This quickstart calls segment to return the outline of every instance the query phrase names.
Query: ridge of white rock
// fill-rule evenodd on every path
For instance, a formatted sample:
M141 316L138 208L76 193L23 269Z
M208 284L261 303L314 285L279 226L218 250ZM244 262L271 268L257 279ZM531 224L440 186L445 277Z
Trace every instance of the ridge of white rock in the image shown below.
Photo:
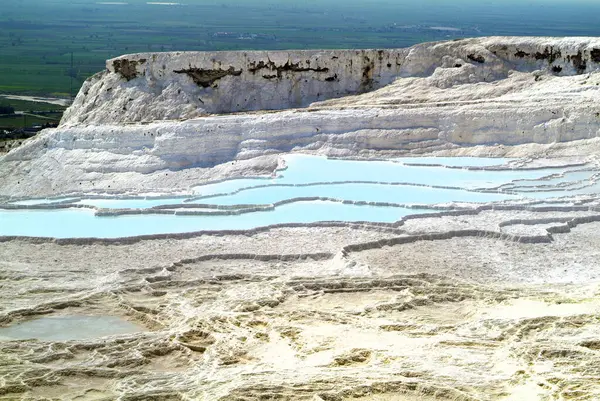
M107 61L106 70L89 79L82 87L73 105L65 115L63 124L123 123L164 119L187 119L211 113L225 113L303 107L318 101L372 91L392 83L395 79L412 77L429 78L428 86L444 89L458 85L497 81L508 78L512 71L526 72L545 71L557 76L567 76L596 71L600 65L600 40L580 38L558 39L546 38L489 38L422 44L403 49L354 50L262 51L189 52L145 53L121 56Z
M7 178L0 186L0 194L21 194L39 190L35 183L24 189L20 181L34 182L42 176L60 183L52 191L69 190L68 180L97 180L109 174L134 174L153 174L167 169L177 171L295 150L342 156L442 151L466 154L476 145L508 145L492 150L497 155L512 151L509 146L519 145L523 154L541 149L531 144L552 144L597 138L600 130L600 38L557 38L491 37L421 44L405 49L379 50L346 50L133 54L106 61L108 69L87 80L57 129L48 129L1 159L0 172ZM127 187L126 181L116 186Z

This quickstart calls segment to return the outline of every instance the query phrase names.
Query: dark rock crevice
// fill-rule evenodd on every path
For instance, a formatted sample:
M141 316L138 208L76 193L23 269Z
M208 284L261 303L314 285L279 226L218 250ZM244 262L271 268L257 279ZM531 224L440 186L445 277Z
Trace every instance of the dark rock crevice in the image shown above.
M138 76L137 66L146 62L146 59L133 60L123 59L114 60L113 65L115 72L120 74L128 81L132 80Z
M517 49L516 53L514 55L515 57L522 58L530 56L530 53L527 53L521 50Z
M373 90L375 85L374 75L375 69L375 65L374 61L365 56L363 61L364 61L362 72L361 82L360 84L359 93L367 92Z
M211 69L191 68L178 70L174 70L175 73L182 74L187 74L197 85L202 87L207 88L211 86L217 81L227 76L239 76L242 74L242 70L237 70L236 71L234 67L230 67L226 70L220 69Z
M485 58L482 56L480 55L470 54L466 57L470 60L481 64L485 63Z
M584 73L587 68L587 61L584 59L581 51L580 51L575 55L567 56L568 58L572 63L578 74Z
M254 74L255 73L263 69L268 69L268 70L276 72L277 77L281 78L284 72L308 72L310 71L320 73L324 73L329 72L329 68L323 67L301 67L299 63L292 63L288 60L284 65L280 66L276 65L273 61L270 60L266 62L262 61L257 62L259 63L253 62L249 63L248 71Z
M536 60L547 60L550 64L552 63L557 59L561 57L561 52L557 50L556 52L551 46L550 48L546 47L543 52L536 52L534 56Z

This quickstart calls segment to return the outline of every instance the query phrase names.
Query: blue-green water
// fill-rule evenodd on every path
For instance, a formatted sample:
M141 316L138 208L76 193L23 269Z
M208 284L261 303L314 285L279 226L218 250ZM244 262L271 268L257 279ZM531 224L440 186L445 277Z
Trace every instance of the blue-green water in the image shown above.
M570 171L555 177L543 180L530 180L518 181L508 187L517 189L521 189L527 190L531 187L548 186L576 186L584 184L589 184L597 171L590 170L588 171Z
M402 158L389 161L365 161L335 160L310 155L286 155L285 159L287 167L271 177L234 179L190 188L190 196L162 199L141 197L132 199L106 198L72 198L21 201L14 204L25 205L37 204L43 207L50 202L64 201L101 208L151 208L162 205L175 205L173 210L190 212L197 204L220 205L267 205L270 209L253 212L227 215L214 208L194 208L214 215L184 215L151 213L110 217L95 216L95 210L86 208L0 210L0 235L8 235L65 238L76 237L91 237L108 238L201 231L249 229L269 225L291 223L311 223L323 221L344 221L395 222L407 215L434 211L455 203L477 203L532 199L546 199L576 194L583 195L598 193L600 184L594 184L592 176L597 172L555 168L535 170L470 169L465 167L476 167L506 165L511 159L469 158ZM345 204L339 201L392 203L399 207ZM338 201L299 200L277 206L273 209L270 205L293 199L315 197L326 198ZM178 209L178 205L187 205L187 209ZM406 165L411 163L424 164L417 166ZM549 175L560 175L548 179Z
M429 166L408 166L400 162L403 159L396 159L396 162L382 161L355 161L330 159L306 155L292 155L285 158L289 169L279 173L283 176L277 181L286 184L303 184L313 182L363 181L380 182L413 183L436 186L450 186L470 189L495 187L508 182L519 179L537 179L555 172L550 169L525 171L521 170L502 170L496 171L457 169ZM462 163L469 165L475 162L476 158L455 158L453 165Z
M445 189L426 187L399 185L371 184L324 184L320 185L295 187L281 187L274 186L266 188L252 188L241 191L236 194L205 198L190 203L207 203L221 205L227 205L276 203L287 199L305 197L324 197L347 200L358 201L383 202L406 204L435 204L451 202L491 202L515 198L517 196L499 193L486 193L472 192L456 189Z
M249 229L261 226L288 223L309 223L321 221L364 221L393 222L408 214L421 213L427 210L386 207L360 206L330 202L298 202L277 207L274 211L264 211L235 215L199 216L184 216L151 214L147 215L126 215L115 217L96 217L93 210L79 209L37 210L0 210L0 235L32 236L62 238L94 237L103 238L123 237L165 233L177 233L207 230L228 230Z
M127 334L143 331L141 327L121 318L113 316L58 316L54 317L44 317L12 325L8 327L0 328L0 340L18 340L35 339L43 341L59 341L82 340L90 340L108 336Z

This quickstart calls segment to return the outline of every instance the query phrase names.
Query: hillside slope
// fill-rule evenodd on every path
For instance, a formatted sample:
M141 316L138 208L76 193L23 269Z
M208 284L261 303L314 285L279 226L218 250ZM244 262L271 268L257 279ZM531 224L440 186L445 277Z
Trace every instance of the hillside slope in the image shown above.
M144 187L153 185L150 175L166 170L196 176L188 169L207 168L226 162L291 151L308 151L339 156L371 156L406 153L443 152L450 154L528 154L555 149L571 154L586 154L586 148L553 144L587 139L594 147L600 126L600 38L540 38L496 37L421 44L407 49L135 54L107 60L107 70L87 80L57 129L48 130L4 157L0 167L3 176L10 177L0 185L0 194L51 193L87 188L85 182L94 181L94 189L132 188L132 174L144 175ZM507 145L482 148L472 146Z

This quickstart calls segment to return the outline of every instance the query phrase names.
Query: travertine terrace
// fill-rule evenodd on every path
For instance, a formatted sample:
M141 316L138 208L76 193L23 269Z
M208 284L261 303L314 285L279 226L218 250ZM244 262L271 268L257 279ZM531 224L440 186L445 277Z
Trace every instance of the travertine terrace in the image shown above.
M110 210L78 204L80 199L193 196L192 187L233 177L276 177L287 154L302 153L363 160L386 160L403 156L499 156L517 159L490 172L556 168L556 175L497 187L497 191L557 192L557 197L436 206L428 213L403 217L394 222L329 222L119 238L52 238L41 236L0 236L0 399L257 400L597 400L600 396L600 237L600 198L594 190L599 175L600 83L600 39L494 37L415 45L408 49L132 54L107 61L107 69L88 79L57 129L49 129L0 158L0 212L80 208L101 215L197 213L243 213L233 207L167 206ZM140 332L93 340L54 341L2 340L1 328L43 316L108 315L139 324ZM14 203L48 196L50 204ZM253 213L258 205L245 205L244 213Z
M588 38L487 38L424 44L401 50L189 53L146 54L125 56L107 62L107 70L87 80L58 129L48 131L4 157L1 168L6 179L0 189L0 195L44 195L75 190L126 189L132 186L171 190L179 177L189 177L190 168L212 167L230 161L289 151L307 151L339 156L434 152L450 154L526 155L546 150L571 154L577 151L562 149L563 142L596 138L600 121L600 108L597 101L600 40ZM157 172L167 169L176 171L164 185Z

